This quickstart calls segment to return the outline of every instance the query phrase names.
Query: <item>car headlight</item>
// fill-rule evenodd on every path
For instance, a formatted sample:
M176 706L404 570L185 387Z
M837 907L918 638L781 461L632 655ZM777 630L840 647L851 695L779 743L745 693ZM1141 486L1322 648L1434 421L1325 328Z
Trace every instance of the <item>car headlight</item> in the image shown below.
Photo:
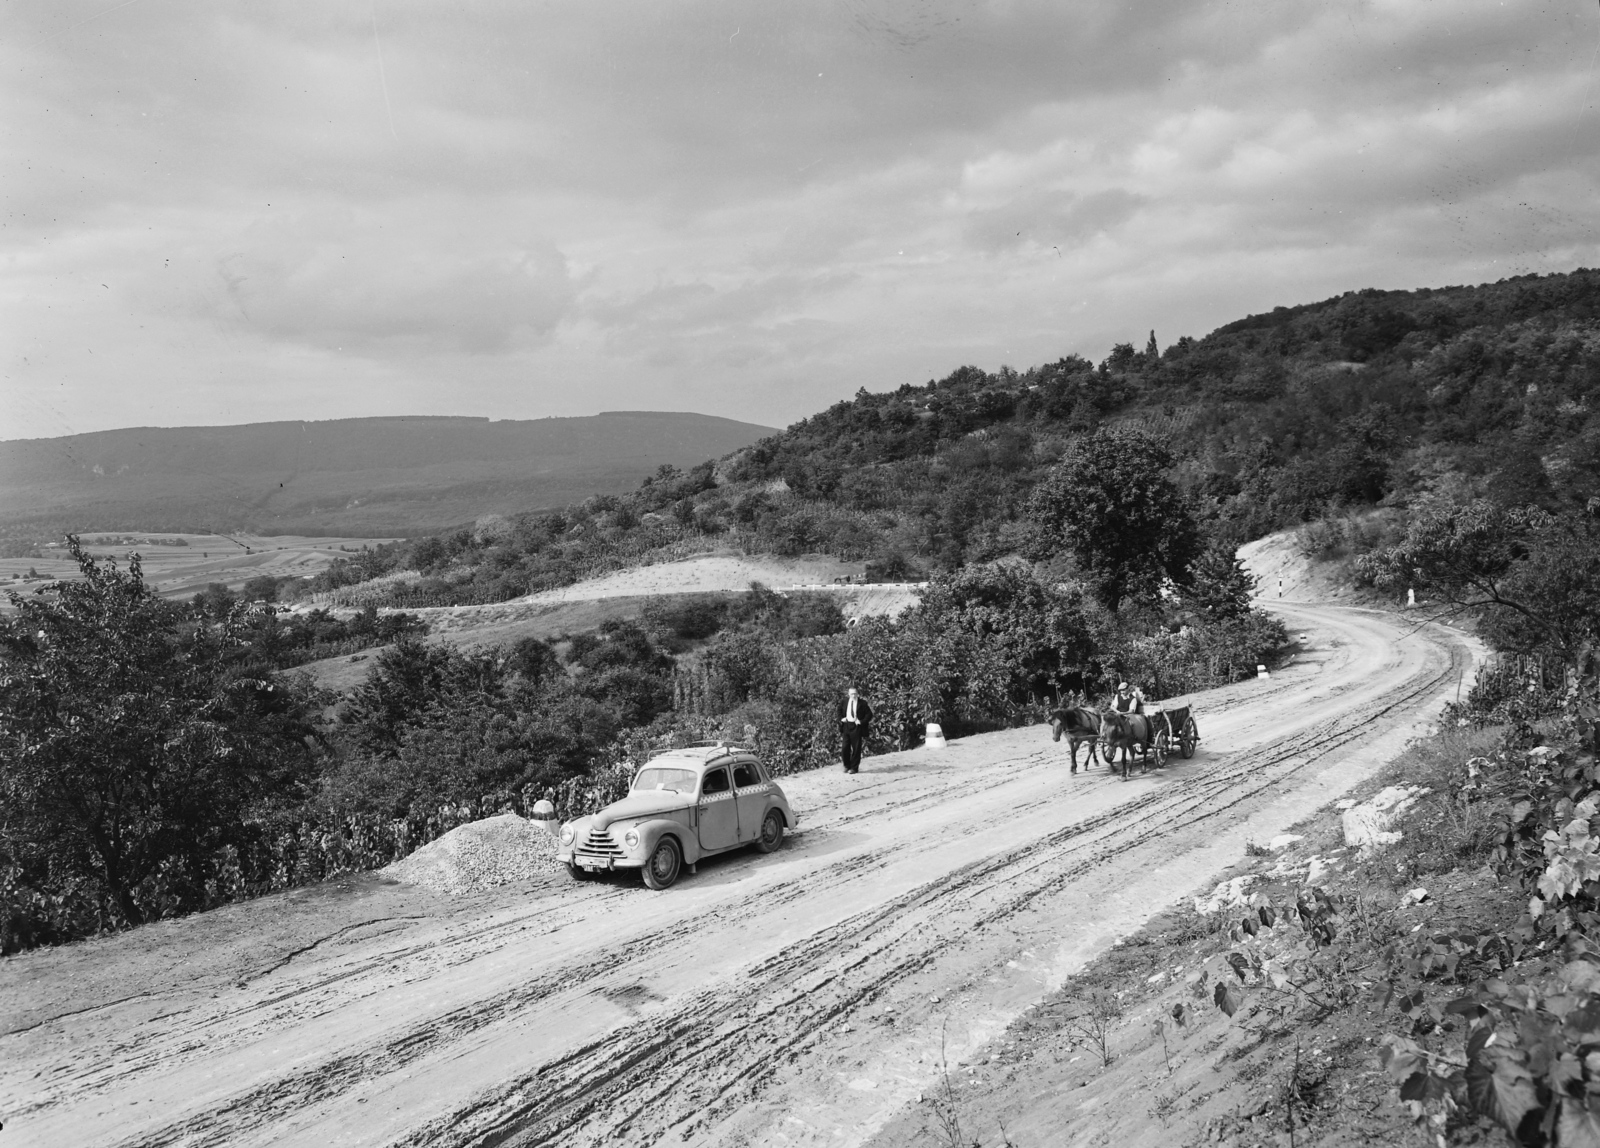
M639 844L640 840L640 836L637 830L631 828L625 832L623 838L625 845L629 848L636 848Z
M563 845L569 845L573 843L575 836L573 828L569 825L564 825L561 830L560 836L560 840Z

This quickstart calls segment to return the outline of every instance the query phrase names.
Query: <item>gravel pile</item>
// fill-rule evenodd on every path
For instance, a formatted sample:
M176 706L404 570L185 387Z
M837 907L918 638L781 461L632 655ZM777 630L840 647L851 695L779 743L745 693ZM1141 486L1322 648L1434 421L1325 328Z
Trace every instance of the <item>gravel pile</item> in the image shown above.
M406 857L379 870L383 876L443 893L476 891L532 879L558 869L555 838L538 825L511 812L462 825Z

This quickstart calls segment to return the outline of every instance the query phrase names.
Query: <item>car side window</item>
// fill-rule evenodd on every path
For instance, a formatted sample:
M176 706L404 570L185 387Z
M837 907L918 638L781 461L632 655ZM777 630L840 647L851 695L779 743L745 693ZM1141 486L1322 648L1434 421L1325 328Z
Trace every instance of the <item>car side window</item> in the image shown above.
M735 788L741 788L759 785L762 780L753 763L745 762L734 765L733 781Z
M706 796L728 792L730 788L728 773L726 769L720 767L713 770L709 770L705 773L702 794Z

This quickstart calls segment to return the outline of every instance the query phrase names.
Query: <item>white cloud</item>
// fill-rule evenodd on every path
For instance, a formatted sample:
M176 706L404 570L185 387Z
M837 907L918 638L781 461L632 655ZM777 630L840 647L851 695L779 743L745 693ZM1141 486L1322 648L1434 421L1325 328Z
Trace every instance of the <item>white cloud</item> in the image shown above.
M1255 311L1362 287L1460 283L1596 261L1595 13L1498 4L1344 0L1317 6L1163 0L1154 4L852 0L819 7L735 0L484 6L401 0L209 7L18 0L0 56L8 171L0 197L0 371L33 405L6 413L0 437L122 424L444 411L520 416L646 405L784 422L856 390L942 375L962 362L1027 364L1074 351L1093 357L1156 326L1165 341Z
M240 322L270 338L384 356L393 354L500 353L546 341L571 305L575 293L562 255L548 240L503 234L453 221L436 205L372 218L348 210L271 219L241 235L237 248L217 248L212 261L208 309L221 320Z

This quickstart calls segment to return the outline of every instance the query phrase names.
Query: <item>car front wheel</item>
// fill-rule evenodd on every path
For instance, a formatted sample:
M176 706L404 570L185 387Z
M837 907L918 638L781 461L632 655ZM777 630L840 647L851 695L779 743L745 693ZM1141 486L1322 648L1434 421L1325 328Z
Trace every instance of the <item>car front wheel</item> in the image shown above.
M782 815L777 810L771 810L767 815L763 823L760 835L757 840L757 849L763 853L770 853L776 850L781 843L784 831Z
M652 890L664 890L675 882L680 874L682 866L681 852L675 838L663 837L643 868L643 881Z
M587 881L592 880L594 875L588 870L581 867L575 864L568 864L567 868L571 878L577 881Z

